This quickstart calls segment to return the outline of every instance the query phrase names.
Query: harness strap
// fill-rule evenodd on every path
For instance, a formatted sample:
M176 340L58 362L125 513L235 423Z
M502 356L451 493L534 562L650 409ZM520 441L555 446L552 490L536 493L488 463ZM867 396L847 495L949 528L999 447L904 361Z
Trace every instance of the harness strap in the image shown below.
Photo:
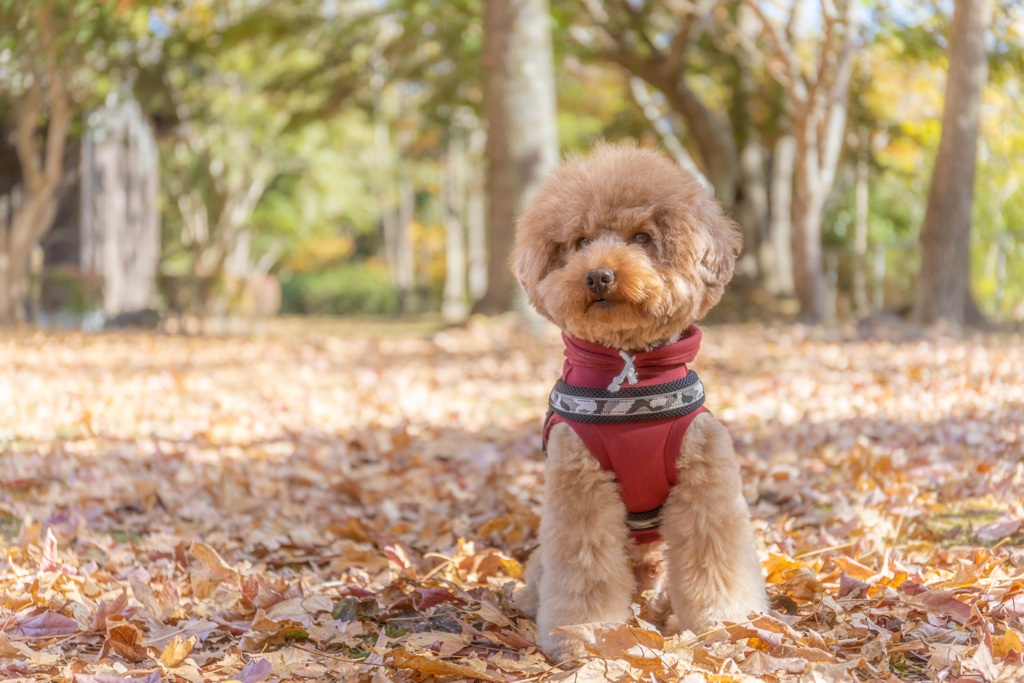
M705 397L703 385L696 373L691 369L683 379L661 384L643 387L628 387L610 391L606 389L573 386L559 379L549 397L549 410L567 420L590 424L606 424L636 422L684 416L691 413L703 406Z
M661 512L663 505L645 512L629 512L627 516L627 526L631 532L641 532L656 529L660 526L661 520Z

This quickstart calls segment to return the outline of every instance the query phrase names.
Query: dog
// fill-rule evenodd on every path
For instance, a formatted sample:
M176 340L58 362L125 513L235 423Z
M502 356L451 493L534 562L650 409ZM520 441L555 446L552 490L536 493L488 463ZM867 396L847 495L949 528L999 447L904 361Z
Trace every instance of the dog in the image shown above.
M527 563L525 586L514 597L519 608L536 619L541 647L557 661L585 655L581 640L558 628L596 622L625 623L636 591L658 582L680 628L699 633L725 621L745 621L750 613L768 611L766 589L730 435L703 405L704 387L690 367L703 335L695 324L721 299L742 243L739 230L696 179L659 151L602 143L586 157L570 158L543 181L517 222L511 265L532 307L562 330L566 358L563 374L552 391L544 431L546 460L539 544ZM656 580L660 553L665 559L664 577Z

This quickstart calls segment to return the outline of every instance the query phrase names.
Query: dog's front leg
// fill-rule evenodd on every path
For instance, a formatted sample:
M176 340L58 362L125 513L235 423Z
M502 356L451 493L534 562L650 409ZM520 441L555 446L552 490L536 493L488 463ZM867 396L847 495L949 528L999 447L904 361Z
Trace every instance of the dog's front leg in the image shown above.
M634 585L629 549L631 541L626 526L626 512L613 474L602 470L575 432L565 423L553 426L549 436L539 550L541 564L537 621L541 647L554 659L563 660L584 654L584 649L578 640L564 633L552 632L556 627L595 622L624 622L628 616Z
M750 611L768 611L765 583L758 558L748 507L742 493L739 466L734 454L730 435L710 413L696 416L684 439L678 463L680 480L673 489L663 509L661 531L666 544L669 596L680 627L699 633L722 621L744 621Z

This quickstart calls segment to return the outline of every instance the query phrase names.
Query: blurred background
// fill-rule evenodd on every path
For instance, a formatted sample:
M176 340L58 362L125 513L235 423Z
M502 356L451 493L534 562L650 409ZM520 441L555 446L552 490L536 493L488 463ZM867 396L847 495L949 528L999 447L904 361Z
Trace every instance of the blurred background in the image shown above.
M744 230L745 247L723 315L794 318L815 322L893 318L962 323L1024 320L1024 9L1018 0L520 0L47 0L0 0L0 322L61 328L137 326L189 331L230 329L236 323L282 314L365 316L440 316L455 323L474 313L497 314L522 306L506 264L515 215L559 157L608 139L661 148L702 178Z

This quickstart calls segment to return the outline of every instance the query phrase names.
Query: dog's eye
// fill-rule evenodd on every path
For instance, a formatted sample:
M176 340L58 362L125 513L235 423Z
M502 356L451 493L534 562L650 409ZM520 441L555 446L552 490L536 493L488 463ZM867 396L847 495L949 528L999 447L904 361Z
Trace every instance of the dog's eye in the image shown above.
M577 240L574 247L578 250L583 248L590 244L590 240L586 237L582 237Z
M649 234L642 232L637 232L633 237L633 243L640 245L645 245L651 243L651 238Z

